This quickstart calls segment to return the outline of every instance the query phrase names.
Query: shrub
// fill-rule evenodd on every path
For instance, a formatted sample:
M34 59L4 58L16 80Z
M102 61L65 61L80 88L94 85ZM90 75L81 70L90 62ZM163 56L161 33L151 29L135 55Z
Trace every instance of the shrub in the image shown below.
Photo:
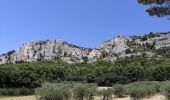
M138 82L132 83L127 85L127 91L128 89L127 93L131 96L129 97L132 97L132 99L137 100L141 98L143 98L147 96L150 96L154 94L159 91L160 86L161 85L157 83L159 82L149 82L145 81L147 82L143 81L145 82Z
M93 100L95 98L92 98L96 95L97 91L97 86L95 85L89 85L88 88L88 100Z
M130 96L132 99L133 100L139 100L140 98L144 98L146 96L146 92L145 88L139 87L134 87L132 88L128 91Z
M166 82L162 84L161 90L163 94L167 100L170 100L170 82Z
M6 89L6 95L12 96L16 96L20 95L19 90L17 89L13 89L9 88L11 89Z
M113 86L114 94L116 97L124 97L126 93L125 92L125 87L124 86L120 84L117 84Z
M63 99L68 100L71 96L71 91L70 89L71 85L59 83L54 84L50 83L44 83L41 88L39 88L35 89L35 94L36 92L37 97L40 96L40 99L47 100L65 100Z
M155 94L156 92L156 90L154 86L146 86L144 87L146 92L146 96L150 96Z
M97 87L95 85L91 84L87 84L79 83L74 84L58 83L44 83L42 86L42 87L35 89L35 93L37 97L40 97L40 99L47 100L69 100L75 98L73 99L80 100L86 99L90 100L93 100L94 95L96 95L96 93Z
M25 95L31 95L35 92L34 91L33 89L26 88L24 87L19 89L20 94Z
M160 92L161 84L160 82L156 81L150 81L152 82L147 82L150 83L153 87L154 85L155 91L156 92Z
M79 83L77 84L73 87L74 94L74 98L78 100L82 100L87 97L88 93L88 86L84 84Z
M101 98L102 96L102 100L110 100L112 97L113 93L113 89L111 88L106 88L108 89L99 90L98 93L100 96Z
M32 95L34 93L33 89L23 88L1 88L0 91L0 95L5 96L21 96Z

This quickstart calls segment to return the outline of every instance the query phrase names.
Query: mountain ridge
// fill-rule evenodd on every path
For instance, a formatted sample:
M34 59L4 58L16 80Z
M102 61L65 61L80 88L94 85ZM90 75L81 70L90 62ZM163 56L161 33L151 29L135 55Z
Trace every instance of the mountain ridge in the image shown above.
M97 47L93 49L91 48L86 48L71 44L63 40L52 40L36 41L28 42L24 43L21 47L16 50L8 52L8 53L1 55L0 56L0 64L13 63L23 61L29 62L44 61L60 61L65 62L70 64L79 63L91 63L96 62L102 60L107 60L113 62L118 58L121 57L126 57L138 55L142 55L144 53L149 57L157 56L161 57L163 55L156 55L155 51L158 49L166 47L170 47L170 32L160 33L154 33L150 32L149 34L146 34L142 36L118 36L111 39L103 42Z

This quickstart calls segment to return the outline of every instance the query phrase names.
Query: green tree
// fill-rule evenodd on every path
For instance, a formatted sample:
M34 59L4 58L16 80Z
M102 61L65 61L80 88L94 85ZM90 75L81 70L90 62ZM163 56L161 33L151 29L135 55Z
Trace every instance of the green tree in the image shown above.
M73 92L75 93L73 93L75 97L76 100L84 100L84 98L86 98L88 94L88 86L84 84L78 83L80 84L76 84L74 87Z
M170 0L138 0L138 2L144 5L150 5L149 9L148 7L146 11L147 12L148 12L150 16L156 16L161 17L165 16L170 15Z
M71 84L57 83L54 84L50 83L45 83L41 86L43 87L40 87L36 89L35 88L35 93L37 97L41 100L70 100L70 99L72 95L72 88L71 90L72 85Z
M102 100L112 100L112 96L114 93L113 94L113 89L111 88L106 88L108 89L99 90L99 95L103 96L102 97Z
M114 94L116 97L123 97L127 94L126 93L125 91L126 91L124 86L120 84L117 84L113 86Z

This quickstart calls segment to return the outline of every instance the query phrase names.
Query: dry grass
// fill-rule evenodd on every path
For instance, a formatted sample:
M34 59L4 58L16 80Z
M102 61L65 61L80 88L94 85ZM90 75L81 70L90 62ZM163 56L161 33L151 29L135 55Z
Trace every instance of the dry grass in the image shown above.
M140 99L143 100L165 100L165 97L162 95L154 95L154 96L146 98ZM121 98L114 98L113 96L112 100L130 100L132 99L128 96L129 97ZM103 100L99 97L95 97L95 100Z
M36 100L36 97L34 96L20 96L16 97L0 97L0 100Z
M34 96L21 96L17 97L0 97L0 100L36 100L36 97ZM141 99L144 100L165 100L164 96L160 95L156 95L148 98ZM114 98L111 100L131 100L130 97L125 97L127 98ZM101 98L97 97L96 96L95 100L101 100Z

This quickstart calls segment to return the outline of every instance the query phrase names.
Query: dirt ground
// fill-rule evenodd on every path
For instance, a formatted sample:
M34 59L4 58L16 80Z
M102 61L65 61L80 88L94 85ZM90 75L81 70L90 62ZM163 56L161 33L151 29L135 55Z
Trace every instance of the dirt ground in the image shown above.
M36 96L19 96L17 97L0 97L0 100L36 100Z
M36 97L34 96L21 96L17 97L0 97L0 100L36 100ZM165 100L164 96L160 95L156 95L148 98L141 99L144 100ZM114 98L111 100L131 100L130 97L126 97L124 98ZM95 100L101 100L101 98L97 97L96 96Z
M142 99L143 100L165 100L164 96L160 95L156 95L154 96ZM121 98L114 98L111 100L130 100L132 99L128 96L129 97ZM98 97L96 98L94 99L96 100L100 100L102 99Z

